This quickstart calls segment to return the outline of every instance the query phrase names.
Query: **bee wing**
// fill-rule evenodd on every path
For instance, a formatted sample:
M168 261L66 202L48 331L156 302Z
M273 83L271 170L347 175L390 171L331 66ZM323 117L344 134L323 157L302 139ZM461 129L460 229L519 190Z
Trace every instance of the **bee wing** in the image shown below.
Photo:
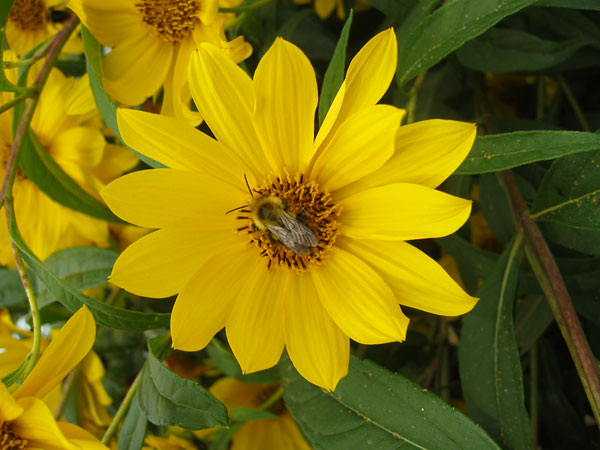
M284 228L288 231L287 236L290 240L303 247L311 248L317 246L318 241L312 229L306 224L290 215L285 210L281 210L281 222Z

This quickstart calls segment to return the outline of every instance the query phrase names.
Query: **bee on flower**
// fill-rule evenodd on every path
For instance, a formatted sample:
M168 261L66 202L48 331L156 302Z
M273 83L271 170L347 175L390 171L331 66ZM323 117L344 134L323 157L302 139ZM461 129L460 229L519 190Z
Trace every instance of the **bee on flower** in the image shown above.
M127 248L116 261L110 281L135 294L152 297L177 296L171 316L173 348L192 352L204 348L215 334L224 327L233 352L245 374L275 366L285 346L296 369L311 382L332 391L348 369L350 339L369 345L404 340L409 320L400 304L445 316L462 315L471 309L478 300L466 294L435 261L405 241L449 235L468 219L472 202L434 190L463 162L477 133L473 124L435 119L400 127L405 110L378 103L395 74L397 43L391 28L375 36L357 54L315 138L314 119L318 99L316 78L311 64L299 48L279 37L263 56L252 78L211 44L203 44L191 57L188 78L193 99L215 138L170 118L132 110L118 110L118 126L126 144L168 167L131 173L110 183L101 194L114 213L133 224L158 229Z

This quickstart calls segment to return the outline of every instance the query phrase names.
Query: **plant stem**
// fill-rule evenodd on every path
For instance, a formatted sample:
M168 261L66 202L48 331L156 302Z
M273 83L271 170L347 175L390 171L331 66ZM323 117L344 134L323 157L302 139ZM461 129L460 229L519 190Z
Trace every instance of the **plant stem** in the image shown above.
M130 405L134 395L139 385L144 368L142 368L138 373L136 377L132 383L126 395L118 409L111 423L104 434L101 440L102 444L108 445L108 443L115 433L119 424L123 418L127 411Z
M558 76L558 80L563 91L581 126L583 130L588 132L592 132L591 126L589 124L574 95L566 81L563 76L559 74Z
M35 95L36 91L35 89L28 89L23 91L17 96L13 99L2 105L0 105L0 114L1 114L15 106L17 104L26 99Z
M415 122L415 115L419 89L428 71L424 71L419 74L416 79L412 88L409 93L409 101L407 107L407 118L406 123L409 124Z
M555 260L541 232L536 224L527 213L526 205L510 170L506 170L499 174L505 188L514 218L518 227L522 227L526 237L525 252L536 277L549 303L556 321L567 344L592 409L597 424L600 428L600 376L592 353Z
M65 406L66 406L67 400L72 389L77 383L78 376L81 371L81 364L78 364L71 372L67 377L64 382L60 400L54 414L54 418L58 421L61 416Z
M263 410L267 410L275 403L280 399L283 394L283 388L284 387L280 386L279 387L264 403L260 405L259 409Z

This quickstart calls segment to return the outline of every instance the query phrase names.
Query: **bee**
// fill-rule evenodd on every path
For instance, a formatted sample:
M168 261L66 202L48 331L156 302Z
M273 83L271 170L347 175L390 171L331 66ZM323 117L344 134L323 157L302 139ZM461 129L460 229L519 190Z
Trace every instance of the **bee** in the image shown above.
M301 255L308 255L311 248L317 246L318 240L313 230L293 213L287 211L287 202L274 195L255 198L250 204L251 214L251 219L258 230L266 231L275 239L289 249Z

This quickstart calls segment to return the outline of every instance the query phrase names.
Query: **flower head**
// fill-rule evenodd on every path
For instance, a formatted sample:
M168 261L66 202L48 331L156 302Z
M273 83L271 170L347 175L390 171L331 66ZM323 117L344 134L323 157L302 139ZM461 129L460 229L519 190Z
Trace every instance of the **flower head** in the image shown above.
M66 422L56 421L48 407L42 400L84 357L92 347L95 336L95 325L93 316L84 305L67 322L48 346L32 371L17 390L12 394L6 386L0 382L0 442L6 449L78 449L83 448L93 450L108 449L89 433L77 426Z
M156 94L162 86L164 93L161 113L184 119L196 124L203 120L199 114L189 109L190 95L186 74L190 55L202 42L209 42L215 45L233 61L238 62L248 57L252 48L240 37L228 42L224 34L225 16L218 13L218 0L109 0L101 2L93 0L70 0L69 6L104 46L112 47L112 51L103 59L104 85L108 92L120 102L129 105L137 105Z
M335 9L338 19L344 19L346 15L346 12L344 8L344 0L293 0L297 4L308 4L313 2L315 12L321 19L325 19L329 17ZM368 8L371 6L367 0L356 0L354 7L357 11L363 10Z
M427 121L398 128L405 111L377 103L387 89L395 71L397 47L394 32L388 29L371 39L355 57L315 139L313 128L318 89L314 72L306 56L295 45L278 38L260 62L252 79L211 45L205 44L191 58L189 79L193 98L216 139L168 118L137 111L119 110L118 121L123 138L130 146L169 167L132 173L110 183L101 193L111 209L125 220L158 230L132 244L116 261L110 281L141 296L162 297L178 294L170 320L174 348L189 351L201 350L219 330L225 327L230 345L244 372L263 370L277 363L285 345L297 370L308 380L332 391L348 369L349 338L368 345L404 340L408 322L399 304L443 315L458 315L469 311L477 301L465 293L435 261L404 241L451 234L468 219L471 202L434 190L461 163L472 145L476 128L471 124L448 121Z

